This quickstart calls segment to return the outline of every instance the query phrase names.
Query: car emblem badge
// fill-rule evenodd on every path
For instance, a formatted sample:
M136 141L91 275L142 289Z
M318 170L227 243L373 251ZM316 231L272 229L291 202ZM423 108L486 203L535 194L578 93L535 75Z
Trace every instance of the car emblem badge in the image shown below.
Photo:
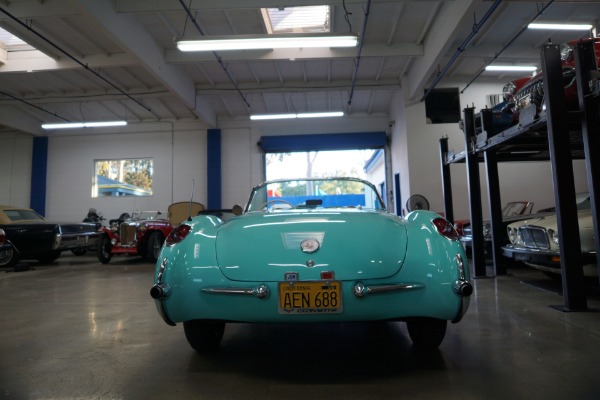
M308 253L313 253L317 251L320 247L320 244L318 240L313 238L308 238L310 239L306 239L301 242L301 248L303 252Z
M315 266L315 261L311 260L309 260L306 262L306 266L309 268L311 268Z

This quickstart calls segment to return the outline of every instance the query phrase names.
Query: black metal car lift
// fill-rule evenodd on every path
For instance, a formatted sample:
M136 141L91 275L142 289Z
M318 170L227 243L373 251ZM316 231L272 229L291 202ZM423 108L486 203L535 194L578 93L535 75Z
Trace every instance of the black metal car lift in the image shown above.
M501 161L534 161L551 160L559 235L561 239L560 254L564 305L552 307L565 311L587 311L587 303L583 273L581 266L581 246L579 234L572 161L574 157L585 158L593 218L597 265L600 273L600 256L599 219L597 203L600 196L598 175L600 170L597 156L600 152L600 110L599 106L600 88L595 66L594 46L592 42L582 42L576 46L576 73L580 105L580 125L575 129L580 131L583 140L574 138L573 129L568 123L562 76L562 69L559 46L552 44L543 45L541 54L547 110L540 113L532 106L522 111L520 124L501 132L493 132L489 124L491 120L487 110L481 110L481 134L476 133L473 108L464 109L465 152L457 154L447 150L447 138L439 141L442 155L442 176L446 214L453 201L446 196L452 196L452 192L445 180L449 172L449 164L466 161L468 173L474 271L475 276L485 276L485 271L478 162L485 161L490 205L494 270L497 275L506 274L506 269L501 257L499 240L503 230L497 163ZM532 131L537 134L527 137Z
M600 280L600 212L598 205L600 198L600 160L598 156L600 149L600 77L596 76L594 81L592 77L592 71L597 75L598 67L596 60L593 41L578 43L574 49L576 72L576 76L581 114L582 134L586 163L588 185L592 212L597 269Z

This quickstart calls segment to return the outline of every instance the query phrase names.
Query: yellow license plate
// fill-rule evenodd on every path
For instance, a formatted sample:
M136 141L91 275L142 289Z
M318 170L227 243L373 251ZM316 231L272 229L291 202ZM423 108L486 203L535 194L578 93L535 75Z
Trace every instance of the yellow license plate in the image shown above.
M327 282L321 281L316 281L306 282L297 281L293 282L279 282L279 305L278 310L280 314L320 314L341 313L343 309L341 291L341 283L338 281L331 281Z

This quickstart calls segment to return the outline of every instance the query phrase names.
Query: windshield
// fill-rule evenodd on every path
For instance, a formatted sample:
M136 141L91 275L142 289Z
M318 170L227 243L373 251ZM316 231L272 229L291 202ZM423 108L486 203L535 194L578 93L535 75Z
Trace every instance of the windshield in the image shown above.
M510 202L503 208L502 214L504 217L508 217L526 214L530 214L534 203L526 202Z
M367 209L384 210L383 204L375 188L368 182L353 178L314 178L316 179L292 180L282 180L267 182L254 189L246 210L247 212L256 211L282 211L292 209L318 209L338 207L350 207Z
M163 214L159 211L135 211L130 219L135 220L151 220L161 218L159 217Z

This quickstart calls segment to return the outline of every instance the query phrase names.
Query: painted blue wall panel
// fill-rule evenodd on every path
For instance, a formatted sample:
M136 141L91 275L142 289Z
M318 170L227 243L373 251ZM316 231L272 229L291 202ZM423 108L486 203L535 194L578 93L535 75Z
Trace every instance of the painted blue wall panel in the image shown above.
M31 189L30 192L30 208L36 211L43 216L45 216L46 198L47 165L48 155L48 137L36 137L33 139L32 158Z
M221 129L208 129L207 134L207 203L207 209L221 209L222 197L222 180L221 157Z

